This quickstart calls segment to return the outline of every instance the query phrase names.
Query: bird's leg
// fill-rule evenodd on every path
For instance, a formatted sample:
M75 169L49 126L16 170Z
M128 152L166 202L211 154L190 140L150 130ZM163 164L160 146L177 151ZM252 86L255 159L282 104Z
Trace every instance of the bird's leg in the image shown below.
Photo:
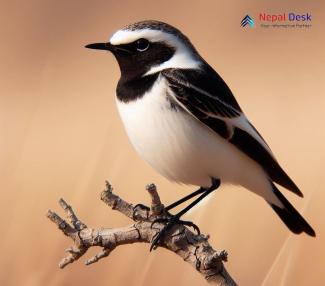
M166 207L165 208L166 211L168 211L185 202L190 199L200 194L204 193L207 189L203 187L200 187L199 189L186 196L171 204Z
M175 206L180 204L185 201L201 193L201 195L191 203L175 215L167 218L160 218L153 221L152 226L156 223L167 223L158 233L153 240L151 244L150 251L153 249L156 249L160 241L172 227L173 225L177 224L181 224L193 227L199 234L200 232L199 228L192 222L188 221L183 221L179 218L192 208L213 191L217 189L220 185L220 180L218 179L212 178L212 185L208 188L201 188L195 192L169 206L175 207Z

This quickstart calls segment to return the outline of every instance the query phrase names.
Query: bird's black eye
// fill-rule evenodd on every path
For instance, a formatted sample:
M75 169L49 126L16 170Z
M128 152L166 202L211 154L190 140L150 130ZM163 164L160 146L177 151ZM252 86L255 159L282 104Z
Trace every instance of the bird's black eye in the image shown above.
M150 45L149 41L143 38L139 38L141 39L137 40L135 44L136 44L136 50L140 52L146 51L149 47Z

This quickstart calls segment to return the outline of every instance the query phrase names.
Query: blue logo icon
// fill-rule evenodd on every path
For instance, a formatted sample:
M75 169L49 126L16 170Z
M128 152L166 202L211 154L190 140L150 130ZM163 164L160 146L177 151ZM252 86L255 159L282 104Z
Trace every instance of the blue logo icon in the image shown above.
M251 27L254 27L254 19L248 15L247 15L242 19L241 23L241 27L244 27L248 25Z

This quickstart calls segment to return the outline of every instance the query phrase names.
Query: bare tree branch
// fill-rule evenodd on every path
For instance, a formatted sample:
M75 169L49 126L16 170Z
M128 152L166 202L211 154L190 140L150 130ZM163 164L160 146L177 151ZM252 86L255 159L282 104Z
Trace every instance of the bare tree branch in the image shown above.
M99 246L103 248L101 252L86 261L86 266L94 263L107 256L118 246L140 242L151 243L158 233L163 228L164 224L160 223L156 223L152 227L152 222L158 218L165 218L169 216L160 200L156 187L152 184L147 186L147 190L151 198L151 208L141 205L134 206L113 193L111 185L106 181L106 188L101 194L101 200L113 209L118 211L133 220L134 223L126 227L110 229L106 228L95 229L87 227L83 222L78 219L73 210L62 198L59 203L65 212L67 216L69 223L50 210L48 211L47 216L53 223L55 223L64 234L73 240L73 246L67 249L68 255L59 262L59 267L62 268L75 261L85 254L88 249L94 246ZM219 254L211 246L208 241L209 236L201 234L195 234L183 225L175 225L170 229L169 234L165 236L159 246L169 250L181 257L185 261L190 264L209 282L215 285L223 285L232 286L236 284L225 269L223 261L227 261L227 253L222 250Z

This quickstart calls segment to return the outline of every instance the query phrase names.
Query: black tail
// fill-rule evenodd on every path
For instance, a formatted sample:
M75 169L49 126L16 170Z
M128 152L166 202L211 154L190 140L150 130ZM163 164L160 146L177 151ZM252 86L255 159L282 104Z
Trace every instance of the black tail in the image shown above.
M293 233L298 234L304 232L309 235L314 237L316 236L315 232L311 226L308 223L298 212L284 196L276 187L272 182L273 190L273 191L276 196L281 202L285 208L281 208L276 205L272 204L270 204L272 208L286 225Z

